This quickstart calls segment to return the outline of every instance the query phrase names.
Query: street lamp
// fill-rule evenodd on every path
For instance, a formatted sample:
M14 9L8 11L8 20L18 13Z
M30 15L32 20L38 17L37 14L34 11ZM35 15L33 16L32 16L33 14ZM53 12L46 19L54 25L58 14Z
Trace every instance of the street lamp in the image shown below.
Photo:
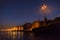
M44 17L44 23L45 25L47 20L46 16L47 10L47 6L44 4L41 9L42 9L42 10Z
M45 5L42 6L42 10L45 14L47 11L47 6Z

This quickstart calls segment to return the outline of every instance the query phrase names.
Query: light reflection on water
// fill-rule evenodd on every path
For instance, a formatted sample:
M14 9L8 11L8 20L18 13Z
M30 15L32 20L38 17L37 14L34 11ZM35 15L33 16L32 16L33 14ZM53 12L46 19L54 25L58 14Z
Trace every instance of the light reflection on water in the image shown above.
M22 40L23 38L23 34L24 36L23 32L19 32L16 31L8 33L10 35L12 35L10 36L14 39L12 40Z
M0 32L0 40L59 40L60 39L60 35L59 34L55 35L57 34L50 35L52 34L47 35L49 34L41 34L39 33L35 34L37 33L27 32L19 32L15 31L13 32ZM58 35L59 35L59 36L58 37Z
M10 32L0 32L0 40L19 40L23 39L23 34L24 36L23 32L18 32L16 31L12 32L8 31Z

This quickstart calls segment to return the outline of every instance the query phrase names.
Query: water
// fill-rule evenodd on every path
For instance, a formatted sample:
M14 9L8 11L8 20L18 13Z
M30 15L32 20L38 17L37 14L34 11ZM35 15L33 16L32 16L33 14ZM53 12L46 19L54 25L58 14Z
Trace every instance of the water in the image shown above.
M52 34L42 33L38 33L34 32L36 33L32 32L18 32L14 31L16 32L0 32L0 40L60 40L60 34L54 34L56 33Z

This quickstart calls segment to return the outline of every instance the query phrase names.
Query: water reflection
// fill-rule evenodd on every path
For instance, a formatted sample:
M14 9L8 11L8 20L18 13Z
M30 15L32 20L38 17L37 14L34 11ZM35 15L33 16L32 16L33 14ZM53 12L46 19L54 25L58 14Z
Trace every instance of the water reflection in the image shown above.
M36 33L32 32L19 32L16 31L12 32L0 32L0 40L60 40L60 33L56 34L55 33L53 34L42 33L38 33L34 32Z
M24 36L23 32L19 32L16 31L8 33L10 35L9 39L10 37L14 40L22 40L23 38L23 34Z
M24 34L24 40L34 40L34 34L32 33L27 33L29 32L25 33Z
M23 38L24 37L24 33L22 32L20 32L20 38Z

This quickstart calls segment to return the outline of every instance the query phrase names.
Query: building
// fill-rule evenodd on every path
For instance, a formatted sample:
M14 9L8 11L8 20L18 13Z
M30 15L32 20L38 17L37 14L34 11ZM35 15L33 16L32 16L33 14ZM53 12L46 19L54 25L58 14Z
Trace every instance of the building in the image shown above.
M24 30L23 27L23 25L18 25L17 28L19 30Z
M29 23L25 23L24 26L24 31L28 31L32 28L32 24L28 22Z
M32 29L35 28L37 28L41 26L40 24L40 20L36 21L34 21L32 25Z

